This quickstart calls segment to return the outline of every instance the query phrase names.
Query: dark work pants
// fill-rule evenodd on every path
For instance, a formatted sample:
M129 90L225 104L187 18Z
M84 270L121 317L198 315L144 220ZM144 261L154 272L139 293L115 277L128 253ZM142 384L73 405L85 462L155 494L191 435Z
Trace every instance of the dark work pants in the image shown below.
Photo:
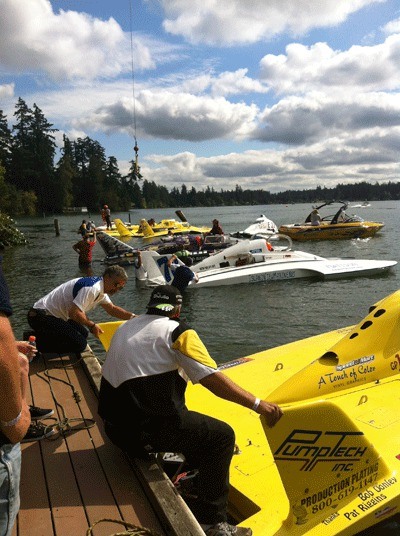
M31 328L35 330L37 349L41 352L58 353L62 354L75 353L80 353L84 351L87 345L88 330L82 325L72 320L66 321L31 309L28 314L28 322Z
M204 524L215 524L227 519L227 506L229 487L229 469L234 450L235 440L234 431L227 423L196 412L186 410L181 413L180 425L162 424L155 429L147 429L142 442L151 444L154 452L176 452L184 455L190 468L199 470L196 488L198 499L190 503L190 507L198 522ZM134 434L130 439L126 429L119 436L115 428L110 429L106 424L106 431L112 441L129 453L135 455L132 445L137 441L137 431L133 429Z

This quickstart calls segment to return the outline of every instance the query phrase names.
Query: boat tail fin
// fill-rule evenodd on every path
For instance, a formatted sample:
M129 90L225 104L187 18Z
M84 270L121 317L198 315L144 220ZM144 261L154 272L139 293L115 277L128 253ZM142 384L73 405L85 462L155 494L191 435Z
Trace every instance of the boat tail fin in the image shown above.
M140 229L143 234L144 237L151 237L155 236L155 234L152 228L149 224L147 220L143 218L143 219L140 220Z
M188 221L186 217L182 211L183 210L176 210L175 213L179 218L182 222L186 223Z
M103 333L99 333L99 338L105 350L107 351L110 345L111 340L115 332L121 325L125 323L125 321L112 321L110 322L98 323L98 325L101 329Z
M168 257L160 255L156 252L150 250L141 252L142 262L143 266L147 273L147 282L151 285L163 285L171 283L172 279L172 275L168 267L167 263Z
M128 237L132 236L132 233L120 219L115 219L114 222L116 226L118 232L121 237Z
M385 462L365 435L356 425L354 420L335 403L324 401L314 401L284 408L284 415L274 428L269 428L262 416L261 421L289 502L289 512L284 524L289 534L301 534L306 533L317 524L325 522L333 516L339 516L338 511L345 517L352 501L357 499L351 506L355 517L363 512L360 496L379 479L389 476L390 472ZM299 525L304 525L304 530L299 530ZM359 502L360 510L356 512Z
M316 397L323 397L349 389L399 374L400 368L400 291L397 291L371 307L368 315L357 325L350 329L344 330L344 336L321 356L310 356L310 364L287 380L273 392L268 395L268 399L277 403L289 403ZM307 351L306 339L303 352Z

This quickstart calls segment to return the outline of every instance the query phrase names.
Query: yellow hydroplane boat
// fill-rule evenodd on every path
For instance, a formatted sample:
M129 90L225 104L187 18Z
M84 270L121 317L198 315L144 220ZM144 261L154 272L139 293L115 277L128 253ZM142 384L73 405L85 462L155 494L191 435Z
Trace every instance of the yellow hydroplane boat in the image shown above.
M284 415L274 428L269 429L261 417L255 412L219 398L200 385L188 385L186 399L188 407L229 422L236 432L237 453L233 457L230 474L229 512L238 524L251 527L255 536L351 536L381 525L400 512L400 374L400 290L371 307L368 315L357 325L340 329L268 350L221 365L220 369L234 381L257 396L281 405ZM106 348L119 322L104 324L103 344Z
M151 227L146 219L141 219L139 225L128 227L119 219L114 220L114 221L119 234L122 237L129 237L127 236L142 238L154 238L168 235L169 233L176 234L198 234L207 233L212 229L209 227L200 227L194 226L186 222L179 222L174 219L165 219Z

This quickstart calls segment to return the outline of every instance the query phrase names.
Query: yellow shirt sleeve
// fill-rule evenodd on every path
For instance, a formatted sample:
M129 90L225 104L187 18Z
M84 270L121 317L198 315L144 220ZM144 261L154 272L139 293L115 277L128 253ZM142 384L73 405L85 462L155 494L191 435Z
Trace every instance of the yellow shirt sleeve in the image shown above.
M179 335L179 336L173 343L172 348L179 351L186 356L200 363L205 366L215 369L218 369L216 362L211 357L207 349L194 329L188 329Z

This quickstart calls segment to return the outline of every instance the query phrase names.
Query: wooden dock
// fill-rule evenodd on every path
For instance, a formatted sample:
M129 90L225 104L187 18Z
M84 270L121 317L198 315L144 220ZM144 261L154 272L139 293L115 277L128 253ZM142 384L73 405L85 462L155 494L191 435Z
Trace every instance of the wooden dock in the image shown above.
M81 358L50 355L41 356L32 362L30 371L31 403L42 408L54 408L55 415L42 423L57 426L61 432L48 439L22 444L21 508L13 532L13 536L83 536L90 534L97 536L111 536L117 533L169 536L200 536L204 533L171 482L155 461L146 462L130 459L108 440L97 412L97 399L101 368L95 357L89 349ZM125 526L112 521L102 520L115 520L130 523Z

